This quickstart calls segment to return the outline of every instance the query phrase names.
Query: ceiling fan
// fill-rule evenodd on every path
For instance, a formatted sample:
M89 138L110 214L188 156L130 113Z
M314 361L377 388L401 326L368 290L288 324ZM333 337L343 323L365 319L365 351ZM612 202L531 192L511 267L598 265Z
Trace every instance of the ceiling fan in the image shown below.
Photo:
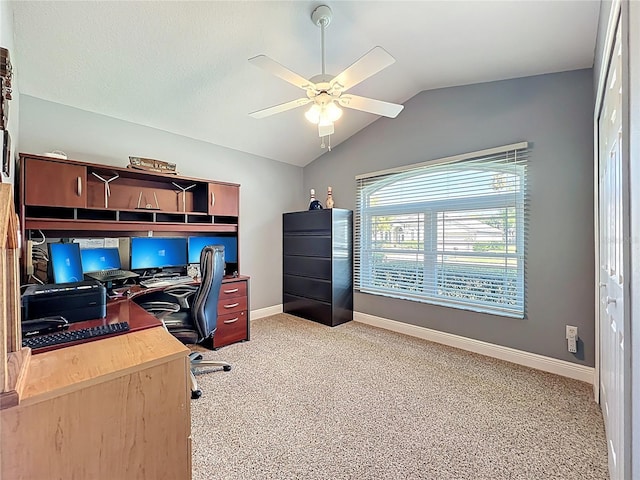
M394 58L382 47L376 46L335 77L325 72L325 50L324 39L325 28L331 23L332 11L327 5L321 5L314 10L311 16L313 23L321 28L322 73L307 80L265 55L259 55L248 59L251 63L306 91L306 96L284 103L250 113L253 118L262 118L312 103L311 107L305 114L306 118L313 123L317 124L319 137L329 136L334 133L334 122L342 116L340 106L388 117L395 118L404 107L401 105L346 93L351 88L395 62Z

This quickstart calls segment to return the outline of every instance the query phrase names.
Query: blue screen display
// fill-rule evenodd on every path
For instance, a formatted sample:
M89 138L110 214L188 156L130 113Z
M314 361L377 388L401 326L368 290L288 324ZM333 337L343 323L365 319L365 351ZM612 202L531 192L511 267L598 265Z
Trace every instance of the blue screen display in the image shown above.
M51 270L53 277L53 282L57 283L78 282L84 279L82 267L81 257L79 244L75 243L49 243L49 260L51 264Z
M199 263L201 251L205 246L212 245L223 245L225 248L225 263L237 263L237 236L214 236L200 237L194 236L188 238L188 259L190 264Z
M187 239L179 237L133 237L131 240L131 263L130 268L133 270L186 266L187 262Z
M81 249L82 268L84 273L96 272L100 271L117 269L121 268L119 253L118 248L94 248L90 249Z

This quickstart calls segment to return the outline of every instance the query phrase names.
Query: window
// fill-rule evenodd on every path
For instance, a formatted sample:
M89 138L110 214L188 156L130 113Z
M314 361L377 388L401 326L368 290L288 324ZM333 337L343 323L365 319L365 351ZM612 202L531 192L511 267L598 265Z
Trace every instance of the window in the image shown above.
M524 265L526 237L526 166L528 143L515 144L357 177L357 200L355 226L355 284L358 291L477 311L522 318L524 314Z

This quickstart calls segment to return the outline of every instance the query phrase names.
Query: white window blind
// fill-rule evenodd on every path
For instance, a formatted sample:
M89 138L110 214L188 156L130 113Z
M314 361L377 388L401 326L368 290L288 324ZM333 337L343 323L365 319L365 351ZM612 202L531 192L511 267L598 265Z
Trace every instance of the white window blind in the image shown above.
M355 286L358 291L477 311L522 318L525 304L524 267L527 225L526 165L528 154L528 143L515 144L356 177L357 191L355 226Z

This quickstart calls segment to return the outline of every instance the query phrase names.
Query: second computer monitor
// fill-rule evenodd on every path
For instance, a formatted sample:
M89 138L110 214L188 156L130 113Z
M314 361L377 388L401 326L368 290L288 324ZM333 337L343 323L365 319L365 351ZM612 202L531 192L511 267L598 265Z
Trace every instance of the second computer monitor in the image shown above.
M195 264L200 262L200 257L202 249L206 246L211 245L223 245L225 248L225 261L227 264L232 263L236 264L238 262L237 257L237 236L224 236L193 236L188 238L188 260L189 264Z
M84 273L88 273L102 271L120 269L121 266L118 248L99 248L81 249L82 267Z
M187 239L180 237L133 237L131 240L131 262L130 266L131 270L159 269L173 267L185 267L187 263Z
M49 267L53 282L57 284L59 283L78 282L84 279L79 243L48 243L49 257Z

